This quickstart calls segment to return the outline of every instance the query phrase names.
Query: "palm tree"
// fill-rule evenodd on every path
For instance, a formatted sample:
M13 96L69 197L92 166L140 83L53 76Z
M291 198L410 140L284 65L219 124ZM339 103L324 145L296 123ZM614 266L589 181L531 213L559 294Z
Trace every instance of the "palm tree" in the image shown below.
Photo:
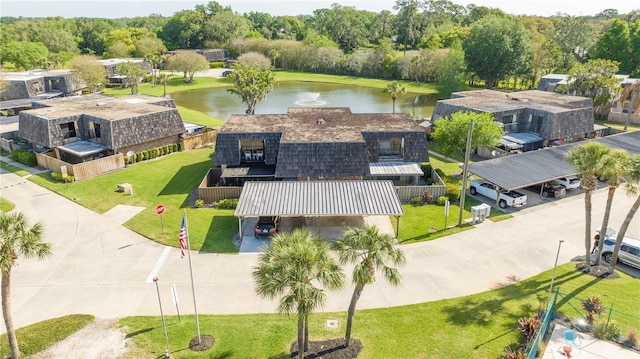
M399 95L405 93L406 91L406 87L401 84L397 81L392 81L385 87L383 91L389 95L391 96L393 103L393 113L395 113L396 106L396 101Z
M640 196L639 192L640 182L640 154L637 154L631 157L628 171L625 178L627 182L626 188L629 193L637 196L622 224L620 229L617 234L615 247L609 265L608 273L613 273L616 264L618 259L618 255L623 239L630 224L633 218L640 207Z
M608 188L608 195L601 230L602 234L606 233L606 228L607 230L614 195L616 190L621 184L622 177L628 170L630 159L629 153L623 150L617 149L609 152L603 156L599 165L601 169L600 178L602 178L606 181ZM596 265L600 264L602 250L604 243L604 235L598 244L598 255L596 259Z
M352 278L355 287L348 310L345 340L345 347L349 346L350 342L353 319L357 302L365 286L374 282L376 271L381 270L386 280L393 285L399 285L401 278L397 268L390 267L388 263L398 266L405 264L405 256L401 249L394 245L394 239L387 234L380 234L377 227L369 224L365 229L355 228L349 229L334 245L339 252L340 262L343 264L354 263L355 267L353 271Z
M298 319L298 358L302 359L306 348L308 348L308 317L315 309L324 305L326 301L326 295L324 290L313 285L314 281L327 289L339 289L344 285L345 277L342 271L330 253L328 242L320 239L308 229L296 229L290 233L279 233L271 238L271 246L259 255L259 263L253 272L253 276L256 282L256 291L259 296L271 299L282 296L276 312L288 314L296 312Z
M12 319L10 301L11 277L11 270L17 264L17 260L19 256L42 259L52 254L52 251L50 243L43 242L44 232L44 228L43 224L39 222L31 226L24 214L17 212L0 214L0 269L2 274L1 287L2 311L5 323L11 354L11 358L15 359L20 357L20 353Z
M609 152L609 148L601 143L595 142L589 142L585 144L575 147L569 151L567 157L568 161L578 172L581 179L581 185L585 192L585 249L586 253L585 262L585 271L590 272L591 232L591 223L592 203L591 199L592 193L597 187L598 176L600 172L599 165L603 156Z
M158 81L163 84L163 97L166 97L166 89L167 83L170 77L170 75L165 73L160 73L158 76Z

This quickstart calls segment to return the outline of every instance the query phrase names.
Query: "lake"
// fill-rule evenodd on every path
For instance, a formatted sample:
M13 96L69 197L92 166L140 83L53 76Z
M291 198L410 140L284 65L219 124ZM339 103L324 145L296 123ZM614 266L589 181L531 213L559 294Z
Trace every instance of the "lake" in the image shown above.
M256 107L256 114L285 114L289 107L349 107L353 113L389 113L393 112L392 98L381 89L339 84L310 82L283 82L275 85L266 100L258 103ZM241 101L239 96L227 92L225 88L210 88L176 92L171 95L177 105L206 113L212 116L227 120L231 114L245 114L246 106ZM399 96L396 102L396 112L406 113L415 119L431 117L437 99L439 94L421 94L408 92Z

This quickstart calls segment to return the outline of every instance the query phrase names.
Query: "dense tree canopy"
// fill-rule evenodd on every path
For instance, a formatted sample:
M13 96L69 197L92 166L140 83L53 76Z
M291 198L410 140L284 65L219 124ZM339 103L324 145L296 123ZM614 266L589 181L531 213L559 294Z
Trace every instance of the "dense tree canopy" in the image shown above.
M529 38L522 24L513 19L491 16L480 20L473 26L463 44L467 66L468 70L473 72L485 81L489 88L495 86L498 80L506 76L524 73L531 60L531 46Z
M463 153L467 143L468 132L472 119L474 123L471 144L471 150L472 154L478 147L491 147L497 145L502 136L502 129L495 123L495 119L491 113L460 112L456 112L449 118L440 118L435 121L435 129L433 136L436 141L443 146L444 151L448 154L456 154Z

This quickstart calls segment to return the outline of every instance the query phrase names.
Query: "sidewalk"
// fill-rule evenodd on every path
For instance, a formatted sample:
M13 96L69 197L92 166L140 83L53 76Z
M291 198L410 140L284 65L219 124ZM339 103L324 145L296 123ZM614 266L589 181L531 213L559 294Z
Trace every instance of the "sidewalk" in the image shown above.
M32 175L37 174L43 173L50 172L50 170L45 168L39 167L36 168L24 165L23 164L13 160L9 157L0 155L0 159L1 161L22 169L26 171L30 172L30 175L25 176L24 178L27 178Z

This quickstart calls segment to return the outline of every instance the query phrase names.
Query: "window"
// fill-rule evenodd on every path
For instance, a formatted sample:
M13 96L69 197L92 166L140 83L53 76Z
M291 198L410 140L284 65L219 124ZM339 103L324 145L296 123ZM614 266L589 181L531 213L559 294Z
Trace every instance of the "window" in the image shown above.
M387 140L379 140L379 156L384 156L403 157L404 153L404 138L392 138Z
M74 122L71 122L67 123L59 124L62 131L64 139L73 138L77 137L76 132L75 124Z
M101 127L99 123L90 122L89 125L89 138L100 138L101 136Z
M505 115L507 116L503 116L501 121L504 132L505 133L517 132L517 127L516 116L514 115Z
M249 162L250 161L264 161L264 140L260 139L249 139L247 140L240 140L239 142L241 161Z
M539 133L541 129L543 120L543 116L534 116L536 115L532 116L530 122L529 131L535 133Z

